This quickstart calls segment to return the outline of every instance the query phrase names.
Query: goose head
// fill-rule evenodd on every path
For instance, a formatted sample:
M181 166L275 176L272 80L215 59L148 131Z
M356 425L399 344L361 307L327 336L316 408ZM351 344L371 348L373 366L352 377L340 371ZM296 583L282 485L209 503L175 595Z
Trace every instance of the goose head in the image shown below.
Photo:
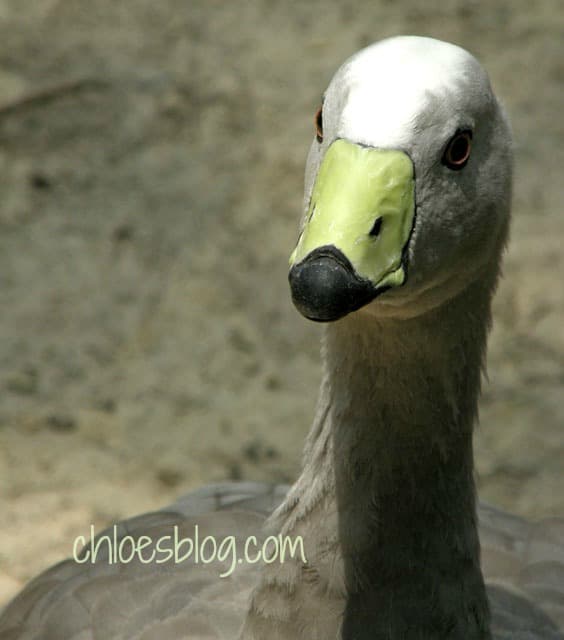
M380 316L413 317L444 303L481 277L497 269L508 228L512 165L511 133L502 108L493 93L486 72L472 55L455 45L428 38L405 36L384 40L357 53L338 70L325 93L316 118L316 135L309 150L305 180L304 211L299 238L291 257L289 277L294 304L305 317L318 321L333 321L358 310Z

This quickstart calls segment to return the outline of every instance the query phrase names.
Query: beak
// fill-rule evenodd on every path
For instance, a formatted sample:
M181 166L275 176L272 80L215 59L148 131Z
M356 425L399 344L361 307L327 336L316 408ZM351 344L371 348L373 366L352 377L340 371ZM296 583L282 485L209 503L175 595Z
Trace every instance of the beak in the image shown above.
M309 207L298 243L290 259L289 278L294 304L305 317L318 321L334 321L364 306L385 290L402 285L406 279L405 252L415 220L415 185L413 164L407 153L397 150L367 148L339 138L330 145L319 169L314 186Z

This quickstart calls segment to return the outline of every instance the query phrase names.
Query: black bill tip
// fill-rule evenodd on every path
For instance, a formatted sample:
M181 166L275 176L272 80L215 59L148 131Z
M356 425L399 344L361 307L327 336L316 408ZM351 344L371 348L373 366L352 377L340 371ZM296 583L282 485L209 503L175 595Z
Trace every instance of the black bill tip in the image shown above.
M350 262L340 250L330 244L314 250L299 263L293 266L288 274L294 306L308 319L320 322L327 322L337 320L369 303L385 289L375 287L372 283L358 276Z

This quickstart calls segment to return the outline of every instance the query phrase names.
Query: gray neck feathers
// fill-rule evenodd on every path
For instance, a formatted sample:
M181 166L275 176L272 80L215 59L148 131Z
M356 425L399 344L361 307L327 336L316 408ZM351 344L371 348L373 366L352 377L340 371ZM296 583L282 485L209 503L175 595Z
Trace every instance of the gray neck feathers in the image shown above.
M325 371L316 417L306 444L302 474L269 524L286 535L303 535L308 564L265 568L253 598L243 638L274 638L342 638L346 640L461 638L468 640L489 638L489 615L479 561L473 474L472 437L490 314L490 301L498 273L491 273L489 279L475 282L456 297L426 314L410 319L382 321L362 311L325 327L322 351Z

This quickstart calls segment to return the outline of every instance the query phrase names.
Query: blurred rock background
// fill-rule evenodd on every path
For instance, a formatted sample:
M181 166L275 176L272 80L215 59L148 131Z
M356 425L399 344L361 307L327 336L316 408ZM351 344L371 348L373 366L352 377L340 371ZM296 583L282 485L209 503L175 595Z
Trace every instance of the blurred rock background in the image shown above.
M564 14L560 0L522 0L338 1L210 0L0 0L0 601L7 599L27 578L71 552L73 537L117 519L160 506L200 483L231 478L291 481L298 472L303 439L311 419L319 380L318 327L303 320L291 306L286 284L287 258L295 241L302 194L302 173L318 100L336 67L355 50L382 37L403 33L429 35L461 44L482 59L512 118L517 144L514 223L503 283L496 300L487 383L476 441L479 489L483 498L530 517L564 512L564 286L564 180L564 103Z

